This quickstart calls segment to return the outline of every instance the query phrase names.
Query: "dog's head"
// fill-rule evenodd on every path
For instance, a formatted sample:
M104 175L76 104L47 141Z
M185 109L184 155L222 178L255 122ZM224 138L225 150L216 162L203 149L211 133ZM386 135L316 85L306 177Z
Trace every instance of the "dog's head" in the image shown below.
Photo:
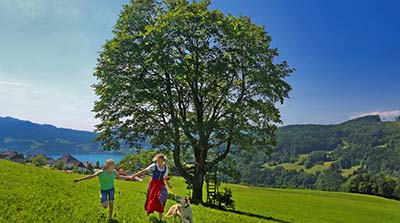
M187 198L181 199L183 198L178 198L177 201L180 202L182 207L185 208L189 206L190 206L190 200Z

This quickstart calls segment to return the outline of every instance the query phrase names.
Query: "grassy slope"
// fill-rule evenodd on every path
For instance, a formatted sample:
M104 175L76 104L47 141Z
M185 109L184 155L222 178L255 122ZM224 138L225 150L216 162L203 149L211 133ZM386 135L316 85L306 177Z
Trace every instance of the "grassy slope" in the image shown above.
M332 162L331 161L329 162L324 162L324 164L317 164L312 167L308 169L306 169L304 165L299 165L298 162L292 163L286 163L278 164L277 166L281 166L288 170L293 170L293 169L298 171L302 169L307 173L314 173L318 171L319 170L321 171L325 169L328 169ZM275 168L276 166L269 166L269 164L267 163L263 165L264 167Z
M193 206L195 222L292 222L313 222L317 223L330 222L361 222L365 223L372 222L400 222L400 202L377 197L363 195L340 193L331 193L318 191L290 190L249 187L238 185L221 185L232 189L238 211L264 216L270 220L262 219L239 214L219 211L199 206ZM54 170L27 166L0 160L0 222L106 222L106 211L100 207L97 179L72 184L73 179L80 176L73 174L69 174ZM116 185L115 218L118 222L149 222L143 211L143 204L147 187L148 176L142 183L117 181ZM171 191L184 197L186 193L185 186L181 178L175 177L171 183L174 187ZM167 208L175 203L172 201L168 201ZM166 220L172 223L172 218Z
M339 223L350 222L354 223L358 222L362 223L375 222L400 222L400 214L398 210L400 207L400 202L377 197L357 194L339 193L305 190L289 190L265 188L246 187L238 185L229 185L234 192L235 200L237 203L237 209L242 211L255 213L264 210L263 215L290 222L301 222L305 223L312 222L318 223L327 222L335 222ZM257 204L257 208L252 208L251 203Z
M278 164L277 166L281 166L286 169L289 170L296 170L298 171L302 169L307 173L316 173L317 171L321 171L329 168L333 161L325 162L322 164L317 164L312 167L308 169L306 169L304 165L299 165L300 160L304 158L301 157L308 156L308 154L302 154L300 158L299 157L295 163L286 163ZM343 169L342 176L347 177L360 167L361 166L354 166L348 169ZM276 166L269 166L268 162L267 164L266 162L263 166L267 168L275 168Z
M360 165L356 166L352 166L351 168L347 169L343 169L342 172L342 176L347 177L351 174L353 174L354 171L361 167Z
M94 179L77 183L72 183L73 179L81 176L74 174L40 168L13 163L8 161L0 160L0 222L104 222L108 222L106 217L108 213L100 205L98 182ZM149 218L144 214L143 205L147 188L148 177L142 182L136 182L116 181L115 219L119 222L149 222ZM253 217L231 213L227 213L201 206L193 206L194 218L199 222L273 222ZM185 191L181 178L176 178L174 181L175 190L182 192L184 197ZM167 208L174 204L174 201L168 201ZM165 219L170 223L173 219Z

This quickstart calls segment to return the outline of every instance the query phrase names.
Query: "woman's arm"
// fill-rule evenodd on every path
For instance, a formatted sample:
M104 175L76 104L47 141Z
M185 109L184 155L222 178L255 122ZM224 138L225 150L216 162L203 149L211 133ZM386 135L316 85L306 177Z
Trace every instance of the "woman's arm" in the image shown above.
M169 182L170 179L168 175L168 168L164 176L164 180L167 185L171 190L172 188L172 187Z
M139 176L146 173L147 171L147 169L144 169L136 173L129 177L126 178L129 178L131 180L138 176Z
M82 178L74 179L74 182L78 182L83 180L87 180L95 177L99 174L98 173L94 173L94 174L83 177Z
M117 175L117 179L121 180L125 180L129 178L126 176L122 176L118 174Z
M116 178L121 180L125 180L129 178L128 177L119 175L120 174L116 171L117 178L116 176Z
M172 187L169 182L170 177L169 179L169 177L165 178L164 179L164 180L170 189L172 189Z

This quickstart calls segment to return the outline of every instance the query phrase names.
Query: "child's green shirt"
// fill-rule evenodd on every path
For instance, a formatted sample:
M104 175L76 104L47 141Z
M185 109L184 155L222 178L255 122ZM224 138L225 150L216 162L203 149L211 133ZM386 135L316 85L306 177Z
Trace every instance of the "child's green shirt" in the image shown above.
M102 190L108 190L114 187L114 181L117 176L117 173L114 169L109 175L106 171L107 170L102 170L98 172L98 177L101 191Z

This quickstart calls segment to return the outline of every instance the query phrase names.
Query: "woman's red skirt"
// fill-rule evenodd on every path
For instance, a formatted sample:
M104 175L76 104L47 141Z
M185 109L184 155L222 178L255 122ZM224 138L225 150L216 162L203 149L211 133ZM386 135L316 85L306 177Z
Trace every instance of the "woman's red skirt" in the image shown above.
M164 180L160 180L154 179L152 178L149 184L145 205L145 209L148 215L154 212L163 213L167 198L168 193L165 187L165 185Z

